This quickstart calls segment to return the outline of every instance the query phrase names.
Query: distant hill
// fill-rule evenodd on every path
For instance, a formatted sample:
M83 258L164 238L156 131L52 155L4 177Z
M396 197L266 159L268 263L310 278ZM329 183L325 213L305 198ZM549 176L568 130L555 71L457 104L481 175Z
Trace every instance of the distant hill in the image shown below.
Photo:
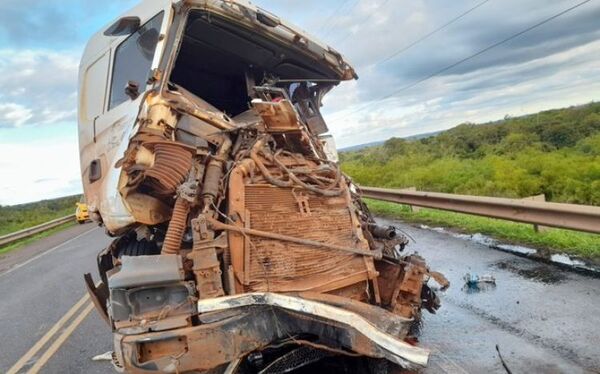
M439 134L443 131L433 131L435 132L431 132L414 135L406 137L401 138L403 139L408 140L418 140L428 138Z
M8 206L0 206L0 236L49 221L53 219L63 217L67 215L75 213L76 204L80 199L82 195L75 195L64 197L23 204Z
M374 142L366 143L362 144L345 147L338 150L340 152L346 152L362 150L362 149L381 145L386 141L376 141Z
M366 148L383 145L386 141L377 141L373 142L367 143L346 147L339 149L339 152L344 152L357 151ZM432 132L414 135L401 138L407 140L416 140L429 137L434 136L440 133L442 131L435 131L437 132Z
M489 196L522 197L543 194L551 201L596 205L600 205L600 102L552 110L480 124L464 123L435 135L414 139L391 138L381 144L353 151L339 153L342 167L357 183L369 186L394 187L406 187L413 186L423 190Z

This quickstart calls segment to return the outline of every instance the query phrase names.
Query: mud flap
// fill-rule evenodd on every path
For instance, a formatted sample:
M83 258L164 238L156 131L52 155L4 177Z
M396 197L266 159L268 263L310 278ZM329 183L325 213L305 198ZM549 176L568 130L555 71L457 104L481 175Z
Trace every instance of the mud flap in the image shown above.
M109 296L108 289L105 283L100 282L97 288L94 283L92 277L90 273L84 274L84 279L88 293L92 301L98 312L105 322L111 327L111 324L108 315L107 308L106 304Z

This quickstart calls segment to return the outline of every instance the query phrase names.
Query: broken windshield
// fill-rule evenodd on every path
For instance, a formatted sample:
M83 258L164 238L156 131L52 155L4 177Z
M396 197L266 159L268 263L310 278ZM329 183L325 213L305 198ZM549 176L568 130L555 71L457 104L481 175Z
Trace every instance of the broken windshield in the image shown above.
M339 74L323 61L315 60L302 51L300 47L276 41L265 34L244 27L240 24L236 24L202 10L191 10L188 15L180 48L170 79L171 83L180 86L230 115L234 116L248 110L250 101L257 96L253 88L264 84L275 85L288 89L290 82L339 82Z
M130 81L136 82L139 87L144 87L148 79L162 21L164 12L161 12L145 24L137 31L122 42L116 49L113 72L111 83L111 89L109 110L130 99L124 90Z

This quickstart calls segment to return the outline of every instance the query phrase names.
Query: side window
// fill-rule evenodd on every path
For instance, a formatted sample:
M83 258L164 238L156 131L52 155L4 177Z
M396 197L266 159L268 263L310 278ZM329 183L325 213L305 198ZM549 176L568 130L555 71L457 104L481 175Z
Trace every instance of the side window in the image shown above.
M149 75L153 58L158 40L164 12L161 12L146 23L138 30L121 43L116 50L113 67L113 71L111 83L109 110L130 99L125 93L125 89L129 81L134 81L138 83L141 91L145 88Z
M95 117L102 114L104 106L107 82L106 84L109 67L109 54L108 51L86 69L84 76L81 99L81 114L82 120L88 122L93 121Z

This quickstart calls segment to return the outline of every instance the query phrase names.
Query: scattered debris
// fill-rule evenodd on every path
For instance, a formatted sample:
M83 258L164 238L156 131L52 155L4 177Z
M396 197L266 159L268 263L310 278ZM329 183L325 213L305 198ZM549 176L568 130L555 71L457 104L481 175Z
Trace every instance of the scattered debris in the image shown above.
M467 273L463 278L465 284L462 289L464 291L468 293L473 293L490 290L496 287L496 279L491 275L485 275L481 276L474 274Z
M501 362L504 369L506 370L507 374L512 374L511 370L509 369L502 356L500 352L499 345L497 344L496 343L495 347L498 354L498 356Z
M113 357L113 352L111 351L109 351L102 354L94 356L92 359L92 361L112 361Z
M470 273L467 273L463 278L466 284L470 286L474 286L483 283L496 284L496 278L491 275L486 275L480 276L475 274L471 275Z

